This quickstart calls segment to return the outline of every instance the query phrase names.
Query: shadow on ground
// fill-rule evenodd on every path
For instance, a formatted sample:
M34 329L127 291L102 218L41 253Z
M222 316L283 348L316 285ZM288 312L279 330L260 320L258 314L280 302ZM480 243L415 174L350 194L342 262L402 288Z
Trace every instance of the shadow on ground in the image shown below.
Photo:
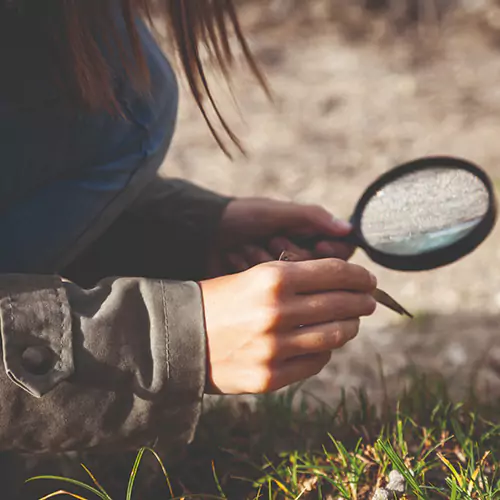
M471 393L485 401L499 400L500 394L500 315L466 315L458 313L448 316L422 314L412 321L363 332L357 340L335 354L325 372L310 380L291 397L290 393L282 392L275 396L258 400L259 417L254 418L251 408L257 403L253 398L210 398L206 406L211 408L202 419L197 438L184 457L176 456L174 460L162 453L174 481L179 479L204 484L211 483L211 460L217 460L220 474L224 475L224 464L230 465L232 475L237 474L238 465L234 463L241 459L243 468L248 467L245 457L271 455L280 450L303 449L317 445L334 427L338 440L350 440L348 429L333 423L333 414L340 410L356 412L367 428L380 425L388 400L396 401L401 394L407 393L412 385L424 383L433 387L434 401L440 399L435 390L439 385L444 395L458 401L469 400ZM11 491L5 491L1 498L32 500L62 488L62 483L45 482L22 486L25 478L41 474L62 475L86 481L86 477L79 465L81 461L87 464L114 498L125 498L126 484L136 453L103 456L25 457L6 455L1 458L0 469L3 485L10 485ZM160 469L152 458L148 457L141 469L136 498L161 498L157 492L163 492L169 498ZM308 412L324 409L321 417L307 418ZM301 415L295 417L292 408ZM304 401L310 409L305 410Z
M403 390L416 372L422 374L438 374L447 382L450 393L456 400L466 397L472 386L481 398L500 398L500 314L456 313L447 315L421 313L414 319L380 327L374 327L361 332L357 339L341 350L334 353L331 363L320 375L306 384L303 390L328 403L343 389L348 393L354 394L359 388L363 389L372 401L379 401L386 393L394 397Z

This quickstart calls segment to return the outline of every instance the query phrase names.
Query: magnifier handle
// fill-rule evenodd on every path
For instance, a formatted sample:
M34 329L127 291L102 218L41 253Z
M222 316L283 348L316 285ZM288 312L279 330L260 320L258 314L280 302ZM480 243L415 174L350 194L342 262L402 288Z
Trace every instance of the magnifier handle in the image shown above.
M295 244L302 248L309 250L313 250L318 243L322 241L327 241L344 243L350 245L359 246L359 240L357 236L354 232L352 232L345 236L331 236L327 237L321 236L307 236L295 237L293 240Z

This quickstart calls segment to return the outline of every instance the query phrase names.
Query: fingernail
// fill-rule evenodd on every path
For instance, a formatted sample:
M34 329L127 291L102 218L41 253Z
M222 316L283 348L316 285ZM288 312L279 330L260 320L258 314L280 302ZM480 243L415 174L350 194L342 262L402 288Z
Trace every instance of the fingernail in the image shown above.
M348 222L344 220L333 217L333 221L337 228L343 231L351 231L352 229L352 225Z
M375 275L370 272L369 272L373 287L376 288L378 283L378 281Z

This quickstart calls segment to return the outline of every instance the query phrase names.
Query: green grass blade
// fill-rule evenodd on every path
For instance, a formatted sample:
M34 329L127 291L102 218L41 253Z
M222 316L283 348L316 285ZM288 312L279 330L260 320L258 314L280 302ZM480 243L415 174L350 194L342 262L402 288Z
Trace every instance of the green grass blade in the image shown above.
M157 455L156 451L151 448L147 447L144 448L151 453L156 459L160 466L163 474L166 480L167 486L169 490L171 497L174 497L174 493L173 490L169 477L162 461L158 454Z
M215 468L215 464L212 460L212 471L215 483L218 491L222 496L222 498L226 499L227 498L223 491L216 472Z
M106 491L93 475L89 469L83 464L80 464L83 469L84 469L96 486L103 494L108 500L112 500L108 493Z
M146 448L141 448L138 453L135 460L130 476L127 489L126 500L132 500L132 493L135 482L140 464L142 460Z
M41 476L36 476L28 479L25 483L41 480L54 480L63 482L68 483L86 490L91 492L98 497L103 500L109 500L109 496L105 496L102 492L95 488L87 484L80 481L69 478L62 477L56 476L45 475Z
M384 451L391 461L393 465L403 476L407 484L411 489L416 496L421 500L426 500L423 492L420 486L416 481L412 473L410 472L401 458L397 453L389 442L378 441L377 445Z

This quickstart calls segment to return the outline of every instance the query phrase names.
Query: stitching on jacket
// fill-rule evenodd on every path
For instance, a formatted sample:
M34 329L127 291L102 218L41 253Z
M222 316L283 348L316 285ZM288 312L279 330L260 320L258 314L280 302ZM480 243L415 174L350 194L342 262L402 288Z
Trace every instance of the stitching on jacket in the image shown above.
M167 309L167 303L165 293L164 281L160 281L162 296L163 308L165 331L165 347L166 361L167 379L170 380L170 354L169 329Z
M54 368L62 370L62 366L63 344L63 340L65 332L64 331L64 314L63 310L61 292L60 288L56 288L55 291L58 304L59 308L60 318L60 328L61 336L60 334L59 353L59 358Z

